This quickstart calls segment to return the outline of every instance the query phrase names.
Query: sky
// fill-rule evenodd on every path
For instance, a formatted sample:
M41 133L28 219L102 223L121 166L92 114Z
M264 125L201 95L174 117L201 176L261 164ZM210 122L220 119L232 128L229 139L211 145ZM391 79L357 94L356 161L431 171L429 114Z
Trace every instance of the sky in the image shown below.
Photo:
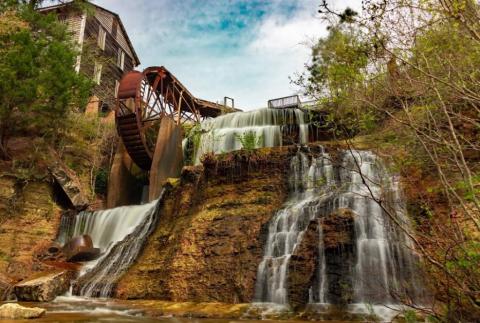
M150 66L164 66L174 74L195 96L206 100L223 102L223 96L235 98L235 106L244 110L249 110L267 106L267 100L299 93L300 89L291 84L289 78L303 71L310 54L309 45L327 33L325 24L319 17L317 12L320 0L156 0L97 0L93 2L119 14L139 57L141 64L140 69ZM360 0L333 0L338 8L349 6L355 8L360 5Z

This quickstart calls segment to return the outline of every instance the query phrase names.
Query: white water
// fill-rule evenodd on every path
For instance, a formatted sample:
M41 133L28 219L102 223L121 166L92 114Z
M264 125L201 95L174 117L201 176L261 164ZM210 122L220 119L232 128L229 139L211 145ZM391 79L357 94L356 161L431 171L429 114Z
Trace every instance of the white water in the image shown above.
M256 301L268 302L288 306L287 286L288 270L288 262L296 247L300 242L309 222L315 219L321 224L323 219L331 214L338 208L349 209L354 212L355 258L354 265L347 277L351 282L353 294L351 298L352 310L362 308L362 304L380 304L384 305L397 304L398 300L395 296L408 296L415 301L421 301L422 292L421 283L415 270L415 258L412 253L413 246L409 238L393 223L377 201L382 200L383 205L387 208L401 226L408 228L408 221L406 216L397 178L389 174L379 159L373 153L366 151L343 152L340 165L333 168L331 161L331 157L322 150L318 157L309 159L305 153L299 152L292 160L291 167L290 196L284 207L271 220L264 257L258 268L256 290ZM316 285L310 287L310 303L329 303L330 291L328 270L324 251L322 229L319 233L320 241Z
M298 143L306 143L308 140L308 125L305 121L306 116L300 109L268 109L267 108L252 111L232 113L202 122L201 127L204 132L201 136L200 143L194 155L195 164L200 163L200 159L205 153L212 152L216 154L242 149L242 144L238 137L250 132L255 133L257 139L256 148L265 147L281 146L283 144L282 133L288 134L292 125L298 126Z
M288 262L293 252L300 241L310 221L316 217L321 206L332 197L334 180L333 167L327 154L323 153L317 158L313 158L310 162L305 154L300 153L292 158L291 167L290 185L292 189L289 199L282 210L278 211L269 226L269 231L264 258L258 267L255 300L286 305L288 304L286 287L287 271ZM322 278L319 299L325 300L324 290L327 282ZM324 264L323 247L319 256ZM324 266L320 266L320 275L324 276Z
M345 191L339 198L339 208L349 208L355 212L355 228L357 259L353 274L354 288L354 302L359 303L382 304L397 304L397 298L408 294L413 300L420 301L421 284L415 271L415 259L413 255L413 243L400 228L409 229L409 225L397 177L390 175L380 159L372 153L367 151L345 152L340 175L340 181L345 183ZM395 224L377 201L382 201L383 205L395 219Z
M64 244L71 238L80 235L89 235L92 239L94 247L100 248L101 255L98 259L85 263L77 280L81 282L80 295L89 297L93 296L108 297L113 287L114 281L136 258L143 244L155 219L155 214L159 200L155 200L147 204L132 206L125 206L107 210L92 212L82 212L73 217L63 218L58 242ZM83 279L88 276L88 280Z
M58 242L64 245L70 238L82 235L89 235L92 239L94 247L99 248L102 256L95 260L85 263L81 271L81 275L97 264L102 258L106 256L111 249L117 242L121 241L137 227L145 218L148 214L148 211L156 205L157 201L153 201L147 204L131 206L125 206L112 209L90 212L80 212L72 219L62 219L62 220L73 221L67 224L62 223L60 236Z

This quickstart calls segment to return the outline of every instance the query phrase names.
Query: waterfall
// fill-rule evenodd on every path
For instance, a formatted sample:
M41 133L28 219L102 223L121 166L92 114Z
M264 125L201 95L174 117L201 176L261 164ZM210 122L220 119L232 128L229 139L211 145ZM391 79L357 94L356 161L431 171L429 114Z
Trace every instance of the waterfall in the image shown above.
M315 220L319 221L319 249L314 283L308 289L309 303L354 304L398 304L397 296L407 296L414 301L421 302L422 293L421 282L416 271L417 260L414 255L412 242L397 224L407 228L409 224L399 186L398 178L389 174L386 168L379 158L370 151L347 151L339 152L339 162L331 163L332 157L321 148L320 154L299 151L291 160L290 191L289 197L282 209L278 211L269 223L268 236L263 259L258 267L255 295L256 301L274 303L288 306L289 302L287 289L288 263L300 243L310 221ZM351 244L332 246L332 242L323 228L326 221L334 225L341 220L331 216L342 209L352 213L352 225L349 234L352 238ZM394 215L397 225L389 218L388 213ZM378 204L380 199L388 212Z
M344 153L340 175L340 181L344 183L345 191L339 196L339 207L352 209L356 215L354 219L356 243L357 260L353 271L354 291L354 303L389 304L395 303L395 297L409 295L413 300L420 301L420 288L421 284L416 273L415 260L413 253L413 243L399 226L408 229L409 223L401 193L398 178L389 174L385 166L377 156L368 151L355 151ZM398 223L393 223L379 203L382 199L390 212Z
M90 297L107 297L111 296L115 283L136 259L147 238L154 228L158 215L158 210L162 201L163 191L159 199L142 205L118 207L113 209L91 212L83 211L74 216L63 216L57 241L63 244L73 237L86 234L91 236L94 247L99 248L102 255L98 259L85 263L78 278L74 284L74 294Z
M304 112L298 109L271 109L265 108L253 111L241 112L227 114L216 118L203 121L201 125L201 135L194 153L194 163L199 164L201 156L208 152L221 153L242 149L242 144L238 137L250 132L254 132L256 141L255 144L256 148L265 147L282 146L285 137L289 137L297 143L308 143L308 123L305 122L306 116Z
M265 254L263 259L258 268L255 299L259 301L275 303L284 305L288 303L286 288L287 270L288 262L310 221L316 217L319 212L319 208L332 198L334 179L333 166L327 154L323 153L317 158L313 158L310 162L305 154L300 152L292 158L291 165L290 187L292 191L284 208L278 211L270 223ZM320 285L325 286L326 281L320 277L321 281ZM319 295L320 299L324 299L326 295ZM322 294L326 288L322 288Z

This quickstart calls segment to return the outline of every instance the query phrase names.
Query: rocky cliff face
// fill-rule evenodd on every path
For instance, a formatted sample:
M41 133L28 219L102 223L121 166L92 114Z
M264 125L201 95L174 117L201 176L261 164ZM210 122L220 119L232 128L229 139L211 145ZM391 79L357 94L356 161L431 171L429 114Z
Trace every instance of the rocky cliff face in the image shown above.
M352 272L355 265L356 258L355 253L355 237L354 218L355 214L349 209L339 209L323 219L322 224L324 249L326 262L326 274L328 282L328 290L326 296L329 302L336 304L343 305L351 302L353 298L353 291Z
M29 182L25 184L19 183L15 177L0 177L0 277L3 276L3 281L16 282L31 276L34 272L46 270L46 266L34 258L35 252L50 242L55 236L60 220L61 212L52 199L52 189L50 184L46 182ZM0 288L2 288L5 284L0 284Z
M312 285L318 271L319 242L318 220L315 219L310 222L306 230L300 243L296 248L290 259L288 266L288 272L287 291L289 303L294 310L299 310L309 302L309 290Z
M133 299L141 298L180 301L219 301L231 303L248 302L253 299L257 267L262 257L266 235L267 223L284 201L287 192L286 177L290 151L286 148L277 150L266 155L258 154L248 157L232 154L225 160L210 159L205 164L205 169L198 167L184 168L180 184L169 192L156 231L151 235L143 252L136 263L120 281L116 293L117 297Z

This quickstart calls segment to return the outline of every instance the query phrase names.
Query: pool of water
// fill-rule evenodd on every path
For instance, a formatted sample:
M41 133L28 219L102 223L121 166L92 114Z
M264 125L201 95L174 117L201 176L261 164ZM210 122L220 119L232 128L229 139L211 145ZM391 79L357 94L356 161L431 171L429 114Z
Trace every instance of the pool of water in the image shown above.
M33 320L14 320L0 319L0 323L13 322L11 323L26 322L123 322L154 322L177 323L256 323L260 322L285 323L302 323L302 319L285 319L277 320L276 318L282 317L282 309L270 306L252 304L252 308L263 314L259 317L270 318L263 320L256 320L245 314L234 314L229 317L238 317L233 319L227 317L220 305L206 303L202 310L194 309L198 304L192 303L175 303L169 302L165 307L165 302L153 301L127 301L108 299L96 299L76 297L58 297L55 301L46 303L30 303L22 302L18 304L29 307L40 307L47 310L46 314L41 318ZM338 320L330 318L327 323L342 323L353 322L350 320ZM326 310L314 308L314 312L323 312ZM324 318L316 317L315 321L319 322ZM205 311L206 305L211 308ZM214 318L203 318L207 315ZM280 317L274 315L279 312ZM353 319L358 322L359 317ZM391 321L384 319L379 321ZM186 312L184 307L189 308Z

